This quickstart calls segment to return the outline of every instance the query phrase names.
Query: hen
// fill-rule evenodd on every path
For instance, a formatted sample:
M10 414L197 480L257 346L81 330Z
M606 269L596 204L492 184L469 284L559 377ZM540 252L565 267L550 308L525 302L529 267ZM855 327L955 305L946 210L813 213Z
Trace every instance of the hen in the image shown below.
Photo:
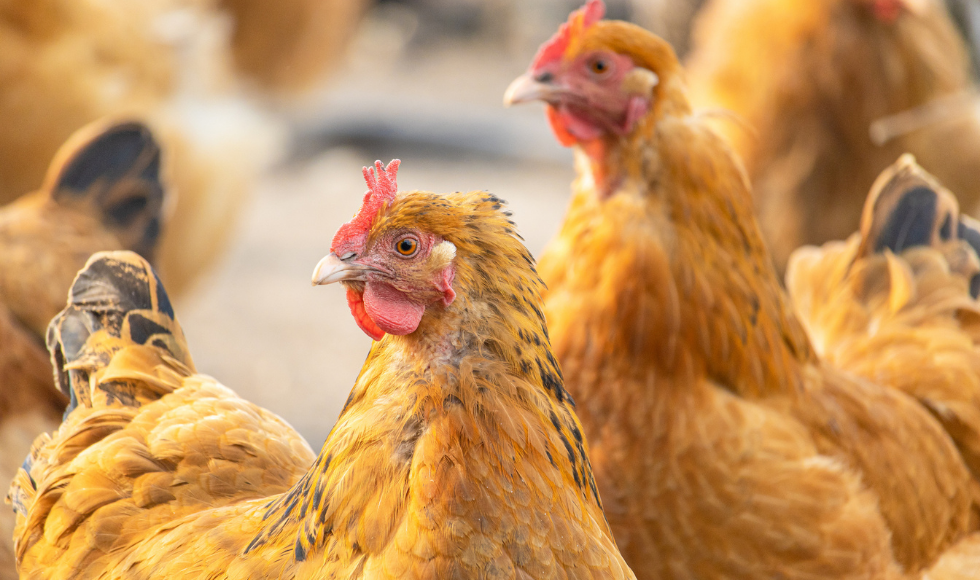
M73 137L56 156L42 188L0 209L0 483L7 488L37 434L56 428L68 401L51 384L52 368L43 347L46 326L64 305L64 297L77 271L92 253L101 250L132 249L152 258L160 231L164 194L159 175L160 150L146 127L135 123L90 126ZM13 551L14 514L8 509L0 509L0 580L16 578Z
M815 351L781 287L755 220L747 178L736 157L689 104L681 68L668 44L633 24L602 20L603 3L591 0L541 48L527 72L509 87L504 102L543 100L558 140L574 147L579 173L565 223L540 260L540 272L547 286L545 309L555 349L590 442L594 471L607 516L624 556L639 578L889 578L922 572L954 545L960 560L972 556L971 513L977 501L977 484L944 428L915 400L896 390L864 381L826 365Z
M330 251L314 271L314 285L344 281L351 310L360 327L377 339L332 433L316 458L301 437L277 417L239 398L208 376L197 375L162 285L145 261L126 253L96 254L75 280L66 309L54 320L47 335L60 387L72 395L71 411L54 437L41 437L9 492L18 511L17 550L22 578L466 578L634 578L617 550L599 504L583 437L548 341L533 262L496 197L482 191L441 195L425 192L396 193L397 161L364 173L370 188L356 217L337 232Z
M147 121L167 150L168 177L177 194L172 216L162 240L157 265L172 291L183 290L219 256L229 238L241 206L260 172L278 156L282 129L238 87L231 61L227 18L206 0L153 0L141 2L86 0L0 0L0 118L5 124L0 136L0 202L8 201L37 184L54 152L77 128L108 115L128 115Z
M733 119L718 118L718 126L744 161L753 189L762 230L781 271L790 253L801 245L845 238L856 230L866 194L878 174L902 153L913 152L923 166L959 195L965 212L980 210L980 184L973 170L980 160L980 112L970 104L971 68L968 53L941 0L814 0L802 3L791 0L711 0L698 20L688 71L694 105L731 111ZM876 144L868 134L873 124L883 145Z
M972 219L960 216L956 198L906 155L883 173L870 194L863 213L861 231L844 242L831 242L819 248L802 248L791 255L786 286L817 351L831 364L876 382L898 388L920 401L947 429L976 478L980 479L980 336L980 305L973 299L980 288L980 229Z

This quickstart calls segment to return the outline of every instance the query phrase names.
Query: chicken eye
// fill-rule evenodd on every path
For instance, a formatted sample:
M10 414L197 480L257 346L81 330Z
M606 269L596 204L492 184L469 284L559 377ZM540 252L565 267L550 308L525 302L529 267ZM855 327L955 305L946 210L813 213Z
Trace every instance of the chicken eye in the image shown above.
M589 66L591 71L596 74L600 75L606 73L609 69L609 64L605 60L601 59L596 59L591 62Z
M407 257L413 256L418 250L418 242L415 238L407 237L400 240L396 243L396 251L401 255Z

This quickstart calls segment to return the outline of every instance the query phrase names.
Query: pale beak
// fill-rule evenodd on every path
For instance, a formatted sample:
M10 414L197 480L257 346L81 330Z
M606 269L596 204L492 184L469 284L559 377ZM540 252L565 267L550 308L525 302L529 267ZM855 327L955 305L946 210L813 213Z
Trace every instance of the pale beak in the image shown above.
M315 268L312 278L312 285L324 285L346 280L359 279L365 268L359 265L342 261L336 254L331 252L331 253L319 261Z
M525 73L517 78L510 84L505 93L503 100L504 106L509 106L520 103L537 100L549 102L557 100L564 90L550 83L546 83L535 80L530 73Z

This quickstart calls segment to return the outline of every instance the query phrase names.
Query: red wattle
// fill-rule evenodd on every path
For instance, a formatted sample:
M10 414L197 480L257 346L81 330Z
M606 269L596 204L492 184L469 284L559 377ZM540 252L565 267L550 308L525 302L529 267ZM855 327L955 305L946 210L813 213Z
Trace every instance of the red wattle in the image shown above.
M548 105L546 108L547 118L556 137L560 144L566 147L570 147L576 144L578 139L567 130L559 112L554 106Z
M411 301L406 294L387 284L379 282L367 282L363 296L363 302L366 313L377 327L384 332L395 335L408 335L417 329L425 310L425 306Z
M376 341L381 340L385 333L368 315L366 311L362 294L348 287L347 292L347 299L350 310L358 326L369 336Z

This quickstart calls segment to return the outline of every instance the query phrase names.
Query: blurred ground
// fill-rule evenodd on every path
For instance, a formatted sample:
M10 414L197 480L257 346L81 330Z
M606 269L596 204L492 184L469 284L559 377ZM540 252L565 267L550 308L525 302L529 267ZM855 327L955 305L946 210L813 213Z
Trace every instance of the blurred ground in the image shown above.
M487 35L449 35L419 42L413 22L394 7L369 19L354 47L349 64L331 82L329 91L312 101L302 114L295 114L298 133L294 158L264 179L238 230L232 248L220 266L178 303L178 313L199 370L212 375L244 397L283 416L318 449L337 417L371 344L352 320L341 287L310 287L312 267L326 254L334 231L353 215L366 189L359 170L376 159L402 158L399 188L441 191L485 189L507 199L530 250L537 254L558 228L573 175L571 154L554 143L539 105L505 111L500 102L507 83L525 69L535 48L552 30L515 42Z

